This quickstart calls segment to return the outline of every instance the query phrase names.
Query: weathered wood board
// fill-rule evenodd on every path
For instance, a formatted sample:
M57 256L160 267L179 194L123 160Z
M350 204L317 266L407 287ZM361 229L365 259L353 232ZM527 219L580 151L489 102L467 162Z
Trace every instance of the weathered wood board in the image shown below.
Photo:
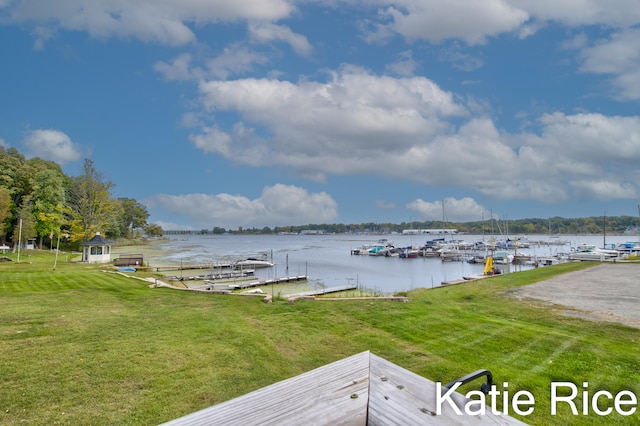
M494 414L489 410L483 415L459 415L447 404L442 404L441 414L437 414L436 400L437 384L366 351L266 387L234 399L174 420L165 424L170 426L195 425L255 426L260 425L343 425L347 426L432 425L471 425L478 424L501 425L523 425L520 421L508 416ZM464 407L467 401L463 395L455 393L452 398L458 407Z

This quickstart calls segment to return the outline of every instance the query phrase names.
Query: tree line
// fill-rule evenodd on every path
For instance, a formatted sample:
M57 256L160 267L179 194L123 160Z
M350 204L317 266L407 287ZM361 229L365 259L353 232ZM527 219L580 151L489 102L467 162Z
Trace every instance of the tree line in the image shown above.
M561 217L500 220L495 219L483 221L460 222L422 221L403 222L398 224L369 222L357 224L313 224L267 227L258 228L254 227L248 228L240 227L233 230L217 226L211 229L203 229L199 231L178 231L183 233L198 234L297 234L305 232L312 232L333 234L342 233L371 233L375 234L398 233L412 229L455 229L459 233L479 235L485 234L504 235L538 235L547 234L558 235L601 234L605 233L614 234L640 234L640 218L633 216L615 216L607 217L603 215L583 218L565 218Z
M53 245L53 241L61 237L63 244L76 245L92 237L98 231L107 238L132 238L138 232L161 235L162 231L157 225L147 224L149 214L145 206L131 198L115 198L112 193L114 184L104 179L91 160L85 159L83 166L83 173L79 176L67 176L58 164L38 158L28 159L14 148L6 149L0 146L0 241L4 244L14 244L34 238L40 247Z

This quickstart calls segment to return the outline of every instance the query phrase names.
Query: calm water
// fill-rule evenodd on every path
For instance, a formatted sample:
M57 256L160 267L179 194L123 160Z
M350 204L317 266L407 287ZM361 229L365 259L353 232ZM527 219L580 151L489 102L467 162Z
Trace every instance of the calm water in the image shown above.
M397 257L359 256L350 254L351 250L366 244L372 244L382 237L394 242L395 247L420 246L435 236L423 235L340 235L267 235L247 236L243 235L197 236L177 236L159 245L165 254L147 260L153 265L176 264L212 264L243 259L250 257L265 258L275 263L275 267L256 270L256 275L263 279L278 276L307 274L310 280L317 280L329 287L356 283L365 288L386 293L439 286L441 282L461 279L464 275L481 274L485 265L456 261L443 262L438 258L401 259ZM562 236L561 240L569 242L564 245L539 245L517 251L541 257L570 252L571 248L583 243L603 246L603 236ZM606 244L635 240L639 237L619 236L607 236ZM482 240L482 236L462 235L457 237L466 241L473 242ZM530 241L555 241L546 236L527 236ZM512 266L506 272L515 272L531 268L531 266Z

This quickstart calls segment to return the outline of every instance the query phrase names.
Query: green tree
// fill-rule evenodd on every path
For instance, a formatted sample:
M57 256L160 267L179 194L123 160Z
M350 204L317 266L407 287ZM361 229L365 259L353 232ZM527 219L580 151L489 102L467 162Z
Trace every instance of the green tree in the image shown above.
M65 212L66 199L65 188L65 176L59 169L51 168L46 168L35 173L32 179L32 184L33 190L30 197L33 201L33 211L36 221L36 230L37 234L40 238L40 244L42 247L42 238L54 235L58 235L62 226L66 223Z
M6 236L8 225L9 227L8 220L12 217L11 212L11 198L8 190L0 185L0 237L2 237L2 242L4 245Z
M30 200L26 199L17 214L18 224L13 230L12 241L21 243L27 240L27 239L36 237L37 233L36 228L36 221L32 211L32 205Z
M133 230L137 228L144 228L147 224L147 220L149 216L146 206L138 202L134 199L126 198L119 198L122 208L121 214L119 220L122 235L128 238L132 237Z
M111 191L114 185L110 182L104 181L102 175L95 168L91 160L85 159L83 170L84 175L73 178L68 196L68 200L71 211L71 227L73 240L86 240L91 234L105 229L113 224L117 215L120 204L111 197Z
M158 236L158 237L163 235L163 230L159 225L155 224L149 224L144 227L144 229L146 234L150 236Z

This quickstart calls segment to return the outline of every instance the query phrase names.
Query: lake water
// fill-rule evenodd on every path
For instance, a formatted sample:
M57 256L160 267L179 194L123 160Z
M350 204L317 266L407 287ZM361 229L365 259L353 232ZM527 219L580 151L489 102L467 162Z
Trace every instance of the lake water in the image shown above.
M152 265L181 264L212 264L240 260L250 257L265 258L276 264L273 268L258 269L254 272L260 279L296 275L308 275L309 279L329 287L356 284L363 288L384 293L439 286L444 281L460 280L465 275L482 274L484 264L474 264L462 261L451 261L443 262L438 258L425 258L405 259L394 257L351 255L351 250L367 244L372 244L382 237L394 242L395 247L422 246L427 240L437 237L432 235L364 235L336 234L332 235L205 235L172 236L159 244L163 253L144 260ZM562 236L561 240L569 242L564 245L536 245L526 249L517 248L519 252L541 257L570 252L571 248L583 243L603 246L603 236ZM621 236L607 236L606 244L637 240L639 237ZM515 272L533 268L529 265L510 265L504 272ZM470 242L482 241L483 236L460 235L455 237ZM528 240L547 242L558 241L546 236L528 236Z

